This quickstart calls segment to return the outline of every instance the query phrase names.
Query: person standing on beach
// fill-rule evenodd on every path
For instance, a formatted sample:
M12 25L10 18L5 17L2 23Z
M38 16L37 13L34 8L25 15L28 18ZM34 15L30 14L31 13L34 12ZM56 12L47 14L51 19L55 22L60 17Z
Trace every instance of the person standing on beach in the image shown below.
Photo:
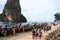
M35 34L37 38L38 36L38 28L37 27Z
M43 34L40 28L38 35L41 40Z
M33 29L32 34L34 40L35 33L35 30Z
M20 30L21 24L18 24L17 28L18 26L18 32L20 32Z
M7 24L3 24L5 25L1 25L3 26L2 29L3 29L2 34L4 34L5 37L7 34Z
M46 21L44 24L44 28L43 29L45 34L46 30L48 23Z

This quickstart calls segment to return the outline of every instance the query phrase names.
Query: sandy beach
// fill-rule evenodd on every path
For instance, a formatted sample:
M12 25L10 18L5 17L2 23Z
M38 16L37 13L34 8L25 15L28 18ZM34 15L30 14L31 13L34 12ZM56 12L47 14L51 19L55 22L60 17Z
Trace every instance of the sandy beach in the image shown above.
M14 36L2 37L1 36L0 40L46 40L43 38L47 37L45 36L52 32L56 30L57 30L57 29L60 25L54 26L52 24L52 28L51 31L46 32L48 33L44 33L44 32L42 29L43 34L42 39L39 39L38 37L34 39L32 39L32 32L30 30L30 32L18 33L18 34Z
M32 33L30 32L26 32L28 33L24 33L15 37L8 39L9 40L33 40L32 37ZM46 33L43 32L43 31L42 29L43 34L43 36L41 40L46 40L44 39L45 37L45 36L54 31L58 29L57 28L60 26L58 25L56 26L52 26L52 27L51 31L49 31ZM35 38L34 40L40 40L39 38Z

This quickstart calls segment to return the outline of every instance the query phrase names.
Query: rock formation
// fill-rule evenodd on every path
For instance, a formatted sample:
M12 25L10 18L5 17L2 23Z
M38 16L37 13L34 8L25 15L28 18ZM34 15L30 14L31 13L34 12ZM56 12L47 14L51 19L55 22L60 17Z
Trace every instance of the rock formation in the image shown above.
M7 0L7 4L6 2L5 6L3 10L3 12L4 13L0 14L0 21L4 21L5 22L9 21L18 23L23 22L27 22L26 18L21 14L21 9L20 5L19 0Z
M49 33L50 34L46 36L45 40L60 40L60 26L58 29L53 32Z

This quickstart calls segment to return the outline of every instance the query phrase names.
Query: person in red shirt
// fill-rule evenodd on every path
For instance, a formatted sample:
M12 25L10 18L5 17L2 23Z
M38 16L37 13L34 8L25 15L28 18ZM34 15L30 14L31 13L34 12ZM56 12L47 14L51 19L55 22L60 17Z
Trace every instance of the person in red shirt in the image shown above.
M2 25L0 25L0 31L2 29Z

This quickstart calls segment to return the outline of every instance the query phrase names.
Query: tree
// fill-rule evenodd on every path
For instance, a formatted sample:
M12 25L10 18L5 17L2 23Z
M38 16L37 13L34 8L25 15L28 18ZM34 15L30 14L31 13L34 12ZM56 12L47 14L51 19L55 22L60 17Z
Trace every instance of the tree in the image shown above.
M53 16L55 16L55 21L58 20L60 20L60 13L57 13Z

